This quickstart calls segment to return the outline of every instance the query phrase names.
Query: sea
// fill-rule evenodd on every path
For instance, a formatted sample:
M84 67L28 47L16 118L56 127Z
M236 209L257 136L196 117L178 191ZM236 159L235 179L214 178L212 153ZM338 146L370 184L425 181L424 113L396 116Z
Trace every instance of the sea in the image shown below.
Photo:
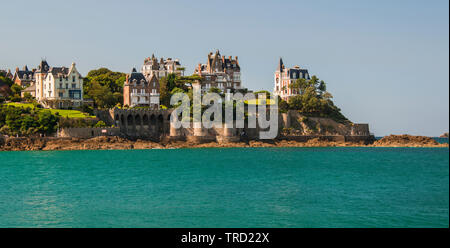
M243 228L252 227L347 227L378 228L449 227L449 148L430 148L330 147L326 148L219 148L75 151L42 151L0 152L0 227L239 227Z

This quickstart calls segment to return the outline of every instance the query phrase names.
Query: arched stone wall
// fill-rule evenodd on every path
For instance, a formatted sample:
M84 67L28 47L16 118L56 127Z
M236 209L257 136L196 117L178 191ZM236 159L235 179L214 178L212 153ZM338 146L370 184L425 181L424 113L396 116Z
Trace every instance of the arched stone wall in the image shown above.
M170 115L171 111L167 110L136 109L114 109L114 120L119 126L122 133L127 136L137 138L147 138L158 139L162 136L168 136L170 128Z

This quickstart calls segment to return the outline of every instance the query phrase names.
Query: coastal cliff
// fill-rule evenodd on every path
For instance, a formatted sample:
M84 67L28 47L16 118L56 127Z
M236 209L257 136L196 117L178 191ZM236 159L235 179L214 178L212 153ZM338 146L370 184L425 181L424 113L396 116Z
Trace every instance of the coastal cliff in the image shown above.
M251 140L247 142L232 142L220 143L216 142L198 143L187 141L168 141L156 142L145 140L136 140L136 141L114 136L104 136L87 139L79 138L6 138L0 139L0 151L34 151L41 150L45 151L50 150L119 150L134 149L195 148L218 147L448 147L448 143L440 144L430 137L403 135L391 135L369 144L362 141L355 142L343 141L331 141L319 138L314 138L303 142L294 140L280 139L264 141L258 140Z

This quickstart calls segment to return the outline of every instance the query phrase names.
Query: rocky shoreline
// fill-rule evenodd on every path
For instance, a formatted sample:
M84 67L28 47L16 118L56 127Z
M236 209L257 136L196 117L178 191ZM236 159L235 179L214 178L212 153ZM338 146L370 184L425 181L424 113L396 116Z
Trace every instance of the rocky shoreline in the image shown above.
M136 141L114 136L105 136L87 139L77 138L7 138L0 141L0 151L36 151L41 150L45 151L52 150L116 150L139 149L163 149L186 148L226 147L449 147L448 143L440 144L431 138L422 136L398 135L390 135L369 144L362 142L342 142L322 140L318 138L311 139L305 142L296 141L281 139L267 141L251 140L247 142L225 143L211 142L202 144L185 141L176 141L156 142L145 140L136 140Z

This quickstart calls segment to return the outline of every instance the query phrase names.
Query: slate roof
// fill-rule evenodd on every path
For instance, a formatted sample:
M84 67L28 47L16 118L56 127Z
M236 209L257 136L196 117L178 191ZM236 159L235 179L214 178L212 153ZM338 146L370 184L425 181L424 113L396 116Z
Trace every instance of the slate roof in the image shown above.
M16 71L16 75L22 80L33 80L34 76L34 72L32 71L26 70L28 71L22 70L18 70L20 71Z
M289 68L288 70L287 68L287 73L289 77L289 78L294 79L294 73L295 73L297 77L295 78L300 78L300 74L301 72L303 76L301 78L310 79L309 76L308 70L307 69L297 68ZM308 77L305 76L307 76L308 74Z
M47 72L50 73L55 77L61 77L59 76L66 77L69 73L69 68L63 67L50 67L49 71Z
M140 84L141 82L146 83L147 83L147 81L145 77L142 73L139 72L138 73L134 67L129 77L128 80L129 83L133 83L135 79L136 84Z
M37 72L48 72L50 68L50 67L46 61L47 60L42 60L38 66L36 73Z

